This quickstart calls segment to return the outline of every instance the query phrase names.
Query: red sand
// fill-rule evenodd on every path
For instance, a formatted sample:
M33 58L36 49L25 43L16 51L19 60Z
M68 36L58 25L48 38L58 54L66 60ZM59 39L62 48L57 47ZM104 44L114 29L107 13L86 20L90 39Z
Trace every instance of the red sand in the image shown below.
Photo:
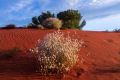
M36 66L35 61L33 57L28 51L29 49L34 47L38 39L41 39L48 33L55 31L56 30L45 30L25 29L14 29L12 30L0 30L0 51L3 51L14 48L15 47L19 48L21 51L11 59L7 59L0 60L0 80L62 80L60 79L65 80L120 80L120 33L108 32L95 32L89 31L69 30L62 30L65 34L70 33L72 38L73 37L76 38L80 40L82 39L84 42L84 44L79 54L79 60L80 60L74 68L67 74L61 77L59 75L46 77L44 76L40 76L40 74L39 73L35 73L35 70ZM83 71L80 76L79 74L79 70L81 69L85 70Z

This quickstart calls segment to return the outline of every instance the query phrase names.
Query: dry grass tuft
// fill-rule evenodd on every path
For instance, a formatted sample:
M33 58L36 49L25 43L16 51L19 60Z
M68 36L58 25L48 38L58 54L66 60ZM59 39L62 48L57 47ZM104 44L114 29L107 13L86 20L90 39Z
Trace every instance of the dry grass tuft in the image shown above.
M49 18L47 19L43 22L43 24L44 26L49 29L60 29L62 26L62 21L57 18Z
M30 50L34 53L36 53L36 57L38 61L39 65L39 72L41 72L43 74L47 74L60 73L64 73L70 70L76 63L78 59L78 54L77 54L79 51L82 45L83 41L80 41L76 39L72 39L69 35L67 36L65 36L62 32L58 31L55 32L51 33L50 33L45 36L43 40L38 40L37 46L32 50Z

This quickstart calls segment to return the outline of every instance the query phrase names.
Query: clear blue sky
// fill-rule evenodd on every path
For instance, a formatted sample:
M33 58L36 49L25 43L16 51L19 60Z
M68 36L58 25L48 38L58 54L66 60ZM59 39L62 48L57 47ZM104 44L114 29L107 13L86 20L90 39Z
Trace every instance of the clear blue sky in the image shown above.
M84 30L95 30L99 31L104 30L112 30L116 28L120 28L120 0L0 0L0 26L4 26L4 25L12 23L12 24L16 24L18 26L22 26L27 24L31 22L31 17L39 15L42 11L46 11L49 10L55 13L59 13L57 12L62 11L68 9L78 9L81 13L86 21L87 21L87 25L84 28Z

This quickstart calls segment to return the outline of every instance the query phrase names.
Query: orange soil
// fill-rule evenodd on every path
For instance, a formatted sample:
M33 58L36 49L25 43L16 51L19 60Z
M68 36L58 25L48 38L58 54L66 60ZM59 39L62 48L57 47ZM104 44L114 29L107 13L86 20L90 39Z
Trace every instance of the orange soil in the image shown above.
M38 39L42 39L47 33L53 32L56 30L45 30L25 29L14 29L12 30L0 30L0 51L3 51L14 48L15 47L19 48L21 51L11 59L1 59L0 62L0 80L60 80L58 79L67 80L120 80L120 33L108 32L95 32L89 31L69 30L62 30L62 32L64 32L66 34L70 33L71 37L76 38L80 40L82 39L84 42L83 46L80 52L79 53L79 60L78 62L69 73L64 75L65 76L54 75L46 77L44 76L40 76L40 74L35 72L36 64L33 55L30 54L28 50L34 47ZM83 71L80 70L82 69Z

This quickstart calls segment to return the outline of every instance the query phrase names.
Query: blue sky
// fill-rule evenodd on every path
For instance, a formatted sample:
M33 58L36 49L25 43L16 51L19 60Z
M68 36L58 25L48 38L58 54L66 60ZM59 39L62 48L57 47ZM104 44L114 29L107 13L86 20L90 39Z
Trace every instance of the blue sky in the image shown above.
M120 28L120 0L0 0L0 26L4 26L4 25L12 23L12 24L16 24L17 26L21 26L26 25L31 22L31 18L40 14L41 12L46 11L48 10L52 12L57 13L60 11L62 11L68 9L78 9L81 13L83 16L83 17L87 22L86 26L82 29L87 30L95 30L99 31L106 30L112 30L116 28Z

